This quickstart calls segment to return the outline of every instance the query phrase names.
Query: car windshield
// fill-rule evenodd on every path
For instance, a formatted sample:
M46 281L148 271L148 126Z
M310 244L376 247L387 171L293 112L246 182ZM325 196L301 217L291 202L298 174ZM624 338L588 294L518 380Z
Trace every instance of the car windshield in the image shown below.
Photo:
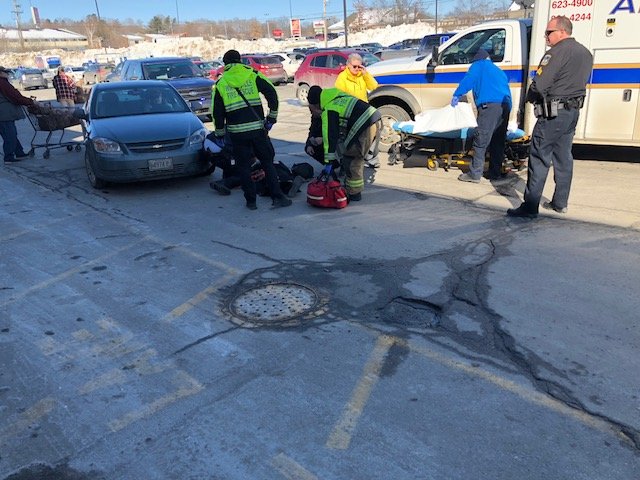
M95 93L90 109L90 117L94 119L101 118L150 114L157 114L183 112L190 112L190 109L183 99L172 87L159 85L142 88L133 88L105 89Z
M359 52L362 57L364 65L367 66L371 65L380 61L380 59L374 55L370 53L367 53Z
M174 62L157 62L143 64L142 67L145 79L152 79L167 80L181 78L201 77L202 75L201 71L191 62Z

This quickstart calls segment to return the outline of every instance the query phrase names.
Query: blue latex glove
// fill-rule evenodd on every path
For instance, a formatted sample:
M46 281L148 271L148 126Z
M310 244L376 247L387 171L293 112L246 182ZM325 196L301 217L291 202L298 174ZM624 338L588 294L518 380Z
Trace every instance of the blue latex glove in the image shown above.
M326 164L322 171L323 174L330 175L332 171L333 167L332 164Z
M221 137L215 136L214 137L212 141L221 149L223 149L225 145L225 142L224 137L220 136Z
M270 131L272 128L274 124L275 123L269 120L270 119L265 119L264 124L264 129L265 127L266 131Z
M453 96L450 104L453 108L454 107L459 103L459 97L457 96Z

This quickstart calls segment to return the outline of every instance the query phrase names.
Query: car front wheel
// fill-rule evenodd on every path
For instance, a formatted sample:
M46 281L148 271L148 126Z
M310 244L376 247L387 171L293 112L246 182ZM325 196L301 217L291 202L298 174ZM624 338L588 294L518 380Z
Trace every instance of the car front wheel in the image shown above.
M383 105L377 108L382 117L382 129L379 146L379 150L383 152L388 152L394 144L400 140L400 134L393 129L393 123L407 121L411 120L409 113L399 106L391 104L387 105Z
M304 106L308 105L308 99L309 85L305 84L300 84L302 85L299 85L296 91L296 96L300 103Z
M103 188L107 186L107 182L100 178L96 176L95 172L91 164L89 157L89 152L85 150L85 166L88 178L91 185L94 189L99 189Z

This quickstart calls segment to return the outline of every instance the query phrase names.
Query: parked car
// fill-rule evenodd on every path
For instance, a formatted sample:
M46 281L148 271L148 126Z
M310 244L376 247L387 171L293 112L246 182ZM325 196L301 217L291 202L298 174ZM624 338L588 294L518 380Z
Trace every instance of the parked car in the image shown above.
M104 80L106 82L112 82L117 81L121 79L121 75L122 69L124 62L119 62L106 76Z
M209 163L202 153L204 140L208 132L175 88L167 82L156 80L100 83L93 87L84 109L80 114L85 141L85 167L90 184L95 188L104 188L109 181L118 183L199 175L208 172Z
M41 72L45 81L46 87L44 88L49 88L53 86L52 80L55 75L51 70L47 69L40 69Z
M241 56L242 63L251 67L255 70L261 73L275 85L287 82L287 74L283 65L278 58L272 55L254 54L246 54Z
M194 60L194 64L202 71L203 75L211 80L216 81L218 77L217 73L219 68L224 66L223 62L218 60L206 61L198 60Z
M43 88L47 88L47 83L40 69L19 67L13 71L13 83L15 87L22 90L26 90Z
M442 33L426 35L423 37L418 48L417 55L428 55L432 53L434 46L439 46L457 33L458 32L452 32L448 33Z
M189 58L179 57L151 57L139 59L131 59L125 60L120 77L122 81L135 80L163 80L174 86L190 107L193 112L199 115L211 115L211 102L212 86L216 83L207 78L203 78L202 72Z
M305 55L301 53L295 52L291 53L281 52L269 54L276 57L280 60L287 75L287 82L293 81L295 73L301 64L304 59Z
M367 43L363 43L359 45L356 45L351 48L354 48L360 50L366 50L370 52L371 53L375 53L376 51L384 49L385 47L381 44L377 42L371 42Z
M357 53L362 56L364 65L367 66L380 61L377 57L369 53L362 50L350 49L321 49L307 55L295 74L294 83L297 87L296 92L296 96L302 105L307 105L307 97L309 88L314 85L318 85L323 88L333 87L337 76L346 66L348 56L352 53Z
M66 75L70 77L76 82L82 81L83 80L83 76L85 69L84 67L66 66L65 65L64 70Z
M85 70L82 75L83 83L86 85L99 83L104 82L108 74L110 73L114 66L112 64L100 63L87 63L85 66Z

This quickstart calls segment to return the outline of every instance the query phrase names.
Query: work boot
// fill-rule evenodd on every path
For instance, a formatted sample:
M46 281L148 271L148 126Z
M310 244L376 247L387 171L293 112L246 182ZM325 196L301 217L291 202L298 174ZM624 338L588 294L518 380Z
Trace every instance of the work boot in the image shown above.
M463 173L458 176L458 180L460 181L474 183L480 183L481 179L479 178L472 177L469 173Z
M250 210L257 210L257 206L256 201L247 201L246 203L246 207Z
M348 195L348 202L354 201L355 202L361 201L362 197L360 192L357 193Z
M284 196L273 199L272 205L272 208L276 208L287 207L291 205L292 201L288 198Z
M507 210L507 216L513 217L530 218L537 218L539 212L533 212L527 208L524 203L517 208Z
M545 202L541 205L546 209L553 210L558 213L563 213L561 214L567 213L568 210L567 207L559 207L552 203L554 202Z

